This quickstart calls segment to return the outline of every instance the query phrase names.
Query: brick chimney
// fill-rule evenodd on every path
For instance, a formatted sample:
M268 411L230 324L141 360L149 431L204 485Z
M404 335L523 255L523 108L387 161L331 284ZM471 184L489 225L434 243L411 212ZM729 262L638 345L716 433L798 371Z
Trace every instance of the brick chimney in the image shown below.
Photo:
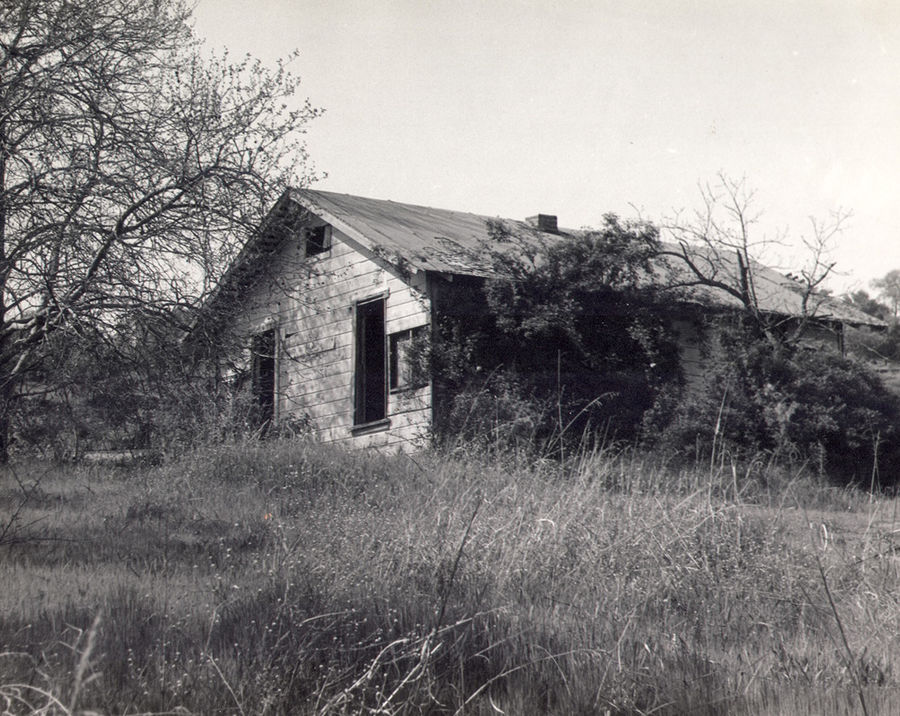
M526 222L541 231L551 233L558 233L557 215L541 214L537 214L536 216L528 217L526 218Z

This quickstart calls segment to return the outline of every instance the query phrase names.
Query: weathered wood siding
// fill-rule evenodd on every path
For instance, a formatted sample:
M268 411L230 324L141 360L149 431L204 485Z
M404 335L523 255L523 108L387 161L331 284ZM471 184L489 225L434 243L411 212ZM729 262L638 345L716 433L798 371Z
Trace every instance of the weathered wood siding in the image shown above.
M690 390L699 390L704 385L707 375L707 361L709 353L707 342L707 337L696 321L675 319L671 321L671 326L679 354L679 361L685 383Z
M690 390L699 390L704 388L710 372L709 365L721 349L715 327L705 327L698 321L687 319L673 319L671 324L679 355L679 360L686 386ZM810 322L805 327L799 344L809 349L822 349L842 353L843 347L841 325Z
M275 422L305 421L321 441L343 442L356 446L377 446L394 449L411 449L424 443L431 426L431 386L389 393L387 408L388 428L354 435L355 310L358 301L381 296L385 298L385 335L429 324L430 310L424 287L413 288L384 262L354 245L335 229L330 251L306 258L301 238L286 240L277 253L268 260L266 274L248 294L232 328L247 346L252 335L268 328L275 328L277 337Z
M820 348L837 352L843 354L844 349L843 340L843 332L840 324L831 324L810 322L805 328L801 340L801 344L809 348Z

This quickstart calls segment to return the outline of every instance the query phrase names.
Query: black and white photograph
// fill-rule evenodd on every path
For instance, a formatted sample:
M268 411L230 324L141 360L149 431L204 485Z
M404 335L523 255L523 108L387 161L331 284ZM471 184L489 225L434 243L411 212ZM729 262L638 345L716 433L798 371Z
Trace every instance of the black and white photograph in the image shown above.
M881 0L0 0L0 716L411 715L495 716L885 715L900 713L900 3Z

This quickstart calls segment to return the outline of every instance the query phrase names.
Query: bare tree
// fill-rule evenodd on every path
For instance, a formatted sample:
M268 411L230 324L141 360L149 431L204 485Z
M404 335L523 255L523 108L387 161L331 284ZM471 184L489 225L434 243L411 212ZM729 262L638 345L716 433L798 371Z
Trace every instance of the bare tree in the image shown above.
M299 83L282 62L271 70L248 58L233 63L227 55L207 58L189 28L190 8L177 0L7 0L0 5L0 460L7 460L10 411L37 355L52 333L107 322L112 325L131 312L160 312L192 302L206 288L263 215L266 207L286 184L300 185L308 179L302 133L318 112L307 102L292 102Z
M755 236L754 229L761 215L754 207L755 192L747 188L745 179L735 180L720 173L714 183L701 185L701 207L690 215L679 214L663 223L664 242L657 255L665 258L669 274L668 289L691 291L696 296L710 298L717 293L731 299L749 320L751 326L776 348L791 344L800 337L827 297L822 285L835 266L828 258L832 242L842 231L849 214L839 211L826 222L810 217L812 236L801 239L807 251L806 265L795 275L786 276L785 284L797 298L793 311L775 311L761 299L760 275L764 268L753 258L772 245L783 245L785 237L768 238Z

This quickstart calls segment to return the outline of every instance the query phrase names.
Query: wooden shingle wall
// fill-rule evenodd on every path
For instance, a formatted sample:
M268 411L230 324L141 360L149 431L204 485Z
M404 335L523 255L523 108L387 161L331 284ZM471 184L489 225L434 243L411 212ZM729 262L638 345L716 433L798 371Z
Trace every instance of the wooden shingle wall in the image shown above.
M710 327L703 328L701 324L687 319L672 319L671 327L678 351L680 364L686 387L691 391L699 391L705 389L710 373L710 363L721 349L715 329ZM841 325L810 321L805 327L799 343L800 347L809 350L825 350L839 353L843 352ZM786 324L785 330L790 330L791 326Z
M396 272L386 269L384 263L353 248L346 237L334 230L331 250L305 259L302 236L289 238L268 261L265 275L249 293L237 315L233 329L247 346L252 335L273 327L277 333L276 422L296 421L309 423L317 438L325 442L344 442L352 446L378 446L391 449L412 449L422 445L431 426L431 386L389 393L387 411L389 428L353 435L354 412L355 308L358 301L385 296L385 334L389 334L429 324L429 304L424 291L412 288Z
M671 323L671 327L679 355L679 362L686 385L692 390L700 390L704 386L708 371L707 365L708 353L707 338L699 327L694 321L674 319Z

